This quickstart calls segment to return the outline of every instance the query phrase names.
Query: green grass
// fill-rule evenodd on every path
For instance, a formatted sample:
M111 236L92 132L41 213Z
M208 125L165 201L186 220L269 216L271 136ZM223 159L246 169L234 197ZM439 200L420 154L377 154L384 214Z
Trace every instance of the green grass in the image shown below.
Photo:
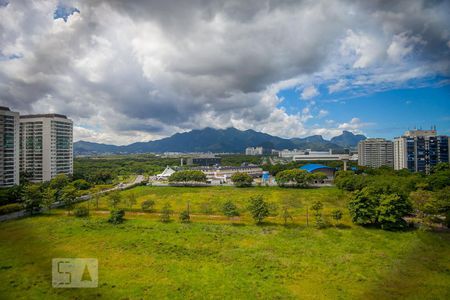
M391 232L352 226L346 215L340 228L331 227L321 230L305 226L304 217L296 216L294 224L284 228L279 217L273 216L262 226L255 226L246 213L234 224L221 216L197 214L191 224L181 224L175 217L173 223L163 224L157 221L157 214L126 213L126 223L116 226L107 223L105 214L98 212L86 219L77 219L58 209L54 214L0 223L0 290L2 299L165 299L288 299L292 298L339 299L373 299L396 298L421 299L450 299L450 233L417 231ZM303 215L305 206L315 199L322 199L327 210L345 206L345 195L332 188L304 190L213 188L172 188L140 187L133 190L142 198L155 196L158 202L170 201L176 210L184 208L184 200L196 204L206 200L219 201L230 198L242 206L250 195L263 192L268 200L279 203L285 196L299 200L294 212ZM51 259L56 257L93 257L99 259L99 289L52 289L51 284Z

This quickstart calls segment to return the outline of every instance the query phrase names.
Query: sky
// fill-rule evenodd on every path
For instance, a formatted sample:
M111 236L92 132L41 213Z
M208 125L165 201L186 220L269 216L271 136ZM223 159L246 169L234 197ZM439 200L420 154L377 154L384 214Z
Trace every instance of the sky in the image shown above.
M0 0L0 105L25 114L54 112L66 115L74 121L74 139L119 145L162 138L173 134L206 127L250 129L288 138L320 134L327 138L338 135L344 130L376 137L394 138L409 129L436 126L440 134L450 134L450 1L399 0L395 1L301 0L231 0L227 1L209 0L102 0L58 1Z

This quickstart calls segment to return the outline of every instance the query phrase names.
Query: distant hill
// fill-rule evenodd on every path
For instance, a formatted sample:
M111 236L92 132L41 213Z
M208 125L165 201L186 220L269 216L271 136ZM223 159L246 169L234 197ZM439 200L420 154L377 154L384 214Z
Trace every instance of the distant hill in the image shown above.
M330 141L335 144L345 148L354 147L358 144L359 141L364 140L367 138L363 135L357 134L359 135L354 135L354 134L348 131L344 131L341 135L334 137Z
M145 153L152 152L156 153L169 152L233 152L240 153L244 152L246 147L259 146L276 149L302 149L325 150L332 149L336 151L342 151L344 147L355 147L358 141L366 137L359 135L354 135L350 132L344 131L342 135L335 137L330 141L324 140L322 136L316 135L304 138L298 138L286 139L251 130L242 131L234 128L220 129L206 128L199 130L193 130L189 132L181 133L177 133L169 137L158 140L146 142L139 142L124 146L119 146L80 141L74 143L74 151L75 155L131 153Z

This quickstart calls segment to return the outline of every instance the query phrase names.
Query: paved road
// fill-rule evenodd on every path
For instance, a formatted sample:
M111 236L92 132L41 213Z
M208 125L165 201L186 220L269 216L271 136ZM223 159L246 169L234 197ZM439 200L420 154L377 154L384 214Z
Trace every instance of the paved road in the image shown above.
M146 178L142 175L138 175L132 183L120 183L114 187L110 189L103 190L96 193L97 194L103 194L111 191L118 190L123 190L139 184L143 182ZM0 215L0 222L19 218L28 216L29 214L24 210L20 211L19 211L8 214L2 215ZM88 194L90 195L85 195L81 196L76 199L76 202L82 202L88 200L92 198L92 194ZM56 208L64 206L64 202L55 202L52 206L52 208ZM44 211L44 209L40 209L42 210L38 212L36 212L36 214Z

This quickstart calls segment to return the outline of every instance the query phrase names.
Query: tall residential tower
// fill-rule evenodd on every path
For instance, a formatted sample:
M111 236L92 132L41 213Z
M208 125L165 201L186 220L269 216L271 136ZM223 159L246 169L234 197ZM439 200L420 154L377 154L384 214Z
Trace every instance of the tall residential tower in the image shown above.
M394 163L393 142L380 138L371 138L366 140L358 142L358 165L362 166L366 166L376 168L384 166L394 167Z
M441 162L449 163L449 136L438 136L435 129L431 130L414 130L405 132L403 136L395 138L394 143L394 169L396 170L407 169L414 172L423 172L429 174L432 167Z
M41 182L50 180L59 174L66 174L68 175L73 173L73 122L64 115L54 114L39 114L37 115L28 115L20 116L20 171L26 173L31 182Z
M0 107L0 187L6 187L19 184L19 113L10 111L10 109L5 107Z

